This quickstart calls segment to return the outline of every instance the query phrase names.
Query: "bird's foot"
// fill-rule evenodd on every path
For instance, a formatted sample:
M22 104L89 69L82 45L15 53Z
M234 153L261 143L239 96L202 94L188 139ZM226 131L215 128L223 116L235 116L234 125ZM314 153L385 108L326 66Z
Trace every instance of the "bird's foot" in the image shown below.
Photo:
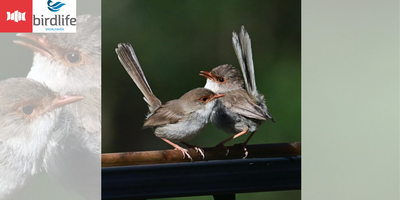
M189 148L192 148L196 150L196 153L200 153L204 161L205 157L204 150L201 148L197 146L191 145L185 142L180 142L185 145Z
M196 146L192 147L195 149L197 153L200 153L204 161L205 157L204 150L201 148Z
M188 158L192 161L190 162L193 162L193 160L191 156L190 155L188 150L181 147L177 147L174 149L179 150L183 153L183 158L184 160L186 156Z
M218 147L223 148L226 152L225 156L228 156L229 152L229 148L226 147L226 145L225 147L223 143L221 143L215 146Z
M248 154L248 151L246 147L248 145L245 143L238 143L240 144L235 144L234 146L238 145L242 147L244 152L244 157L241 159L243 159L247 158Z

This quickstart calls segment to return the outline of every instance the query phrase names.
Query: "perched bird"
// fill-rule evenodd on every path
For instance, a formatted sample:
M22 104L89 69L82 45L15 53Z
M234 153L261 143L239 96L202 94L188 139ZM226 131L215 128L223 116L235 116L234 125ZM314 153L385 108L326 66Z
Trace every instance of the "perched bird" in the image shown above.
M76 104L72 104L66 107L67 111L65 114L74 116L74 129L70 128L67 134L61 132L50 139L49 146L46 152L44 166L48 174L59 181L64 185L88 199L101 199L101 18L89 15L82 15L77 17L77 33L26 34L16 34L26 40L18 40L13 42L29 48L34 51L33 63L27 77L38 81L45 84L53 90L63 94L80 94L85 96L84 100Z
M224 93L225 97L218 100L214 110L211 115L211 122L224 131L228 133L234 133L235 135L221 142L218 146L224 147L225 143L244 134L250 130L251 134L246 141L242 144L245 151L245 158L248 153L246 147L247 144L260 125L262 121L270 120L275 122L269 112L263 95L258 93L255 81L255 77L250 38L242 25L242 28L239 37L234 31L232 37L233 46L239 62L243 76L240 73L237 69L227 64L216 67L211 72L201 71L200 75L206 77L207 81L204 87L218 93Z
M187 150L174 143L175 142L184 142L193 138L202 130L209 121L209 117L217 99L225 95L223 94L217 94L205 88L198 88L191 90L178 99L169 101L162 105L161 101L154 95L146 79L132 46L129 44L120 43L116 49L116 52L120 61L137 86L143 94L145 100L149 107L149 113L146 118L143 128L155 128L154 133L155 135L182 152L184 157L186 156L192 160L192 159ZM204 153L198 148L195 149L201 153L204 159Z
M64 96L54 92L44 85L31 79L21 78L11 78L6 80L0 81L0 176L0 199L9 199L17 194L19 190L23 188L34 174L38 173L43 163L44 156L47 149L49 140L53 134L58 134L56 130L61 130L65 125L59 116L62 115L62 106L82 100L83 96Z

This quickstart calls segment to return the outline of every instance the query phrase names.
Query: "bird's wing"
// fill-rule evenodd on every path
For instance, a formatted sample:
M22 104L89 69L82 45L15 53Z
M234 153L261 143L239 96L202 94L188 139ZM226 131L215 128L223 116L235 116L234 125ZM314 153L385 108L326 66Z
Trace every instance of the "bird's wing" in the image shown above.
M239 114L245 117L254 119L263 120L267 120L267 116L266 116L264 111L263 110L260 106L256 104L254 100L250 98L246 91L243 89L244 90L234 91L229 92L224 96L225 97L220 99L224 106L233 112L237 114ZM241 102L242 103L237 103L237 102Z
M184 114L183 109L178 105L177 100L173 100L166 103L153 112L154 113L148 117L144 124L142 128L144 129L147 128L161 126L169 124L173 124L177 123L183 118Z

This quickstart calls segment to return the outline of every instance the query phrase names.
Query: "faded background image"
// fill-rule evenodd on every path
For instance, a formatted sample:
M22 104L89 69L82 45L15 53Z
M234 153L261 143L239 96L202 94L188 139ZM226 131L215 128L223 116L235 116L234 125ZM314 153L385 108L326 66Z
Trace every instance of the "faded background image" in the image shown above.
M301 141L301 6L300 1L241 1L237 0L231 1L120 1L102 1L102 153L172 149L172 147L154 135L150 129L141 130L148 109L141 93L120 63L115 52L118 43L127 42L132 44L149 83L155 95L164 103L169 100L176 99L191 89L204 86L207 79L198 75L201 70L208 71L221 64L231 64L235 67L240 68L231 41L232 31L238 32L243 24L251 37L257 86L260 93L265 95L268 108L276 123L264 122L248 144L283 143ZM188 142L201 147L212 147L232 135L226 133L209 124L200 135ZM237 199L300 199L300 191L286 191L282 192L274 192L238 194ZM227 143L228 146L245 141L247 134ZM212 199L211 195L192 199Z
M13 43L13 41L21 38L16 37L16 33L0 33L0 58L1 62L0 71L0 80L7 79L13 77L26 77L32 64L33 52L31 49L22 47ZM53 199L68 200L72 199L76 200L85 199L75 193L68 190L57 181L49 177L45 172L41 172L34 177L32 181L24 190L21 195L20 199L26 200L37 199ZM100 8L102 2L93 0L87 1L77 0L77 15L89 14L96 16L101 15ZM86 166L73 166L77 168L84 167Z

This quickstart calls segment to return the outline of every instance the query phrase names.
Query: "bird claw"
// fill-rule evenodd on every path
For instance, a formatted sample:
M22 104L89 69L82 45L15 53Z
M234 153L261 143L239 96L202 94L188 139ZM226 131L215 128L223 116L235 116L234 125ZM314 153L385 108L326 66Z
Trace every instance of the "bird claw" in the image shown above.
M248 154L248 151L246 147L244 145L243 147L244 152L245 156L241 159L243 159L247 158Z
M229 148L228 148L222 144L221 143L216 146L217 147L223 148L226 152L225 156L228 156L229 152Z
M185 142L180 142L185 145L189 148L192 148L196 150L196 153L200 153L203 158L204 161L205 157L204 150L202 148L192 145L189 144Z
M201 148L194 146L196 147L192 147L197 151L195 152L200 153L203 158L204 161L205 157L204 150Z
M248 154L248 151L246 147L246 144L242 143L238 144L236 144L233 146L240 145L243 149L244 153L244 157L241 159L243 159L247 158Z
M192 163L193 161L193 160L189 153L190 152L186 149L178 149L182 151L181 152L183 153L183 159L185 159L185 154L191 161Z

